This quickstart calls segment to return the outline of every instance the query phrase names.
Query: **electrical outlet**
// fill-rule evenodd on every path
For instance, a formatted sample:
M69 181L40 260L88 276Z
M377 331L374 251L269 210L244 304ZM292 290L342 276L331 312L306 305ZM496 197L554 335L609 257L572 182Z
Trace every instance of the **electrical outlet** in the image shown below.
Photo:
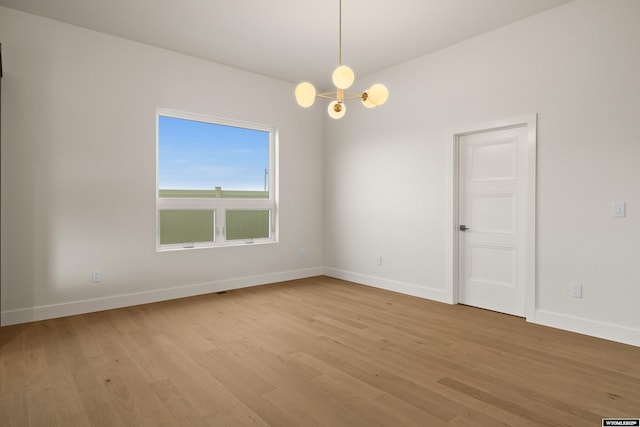
M92 283L99 283L103 281L103 275L101 270L100 270L97 269L92 271Z
M307 254L306 249L300 249L299 252L299 258L306 258Z
M376 265L382 265L382 255L377 255L376 260Z
M582 298L582 284L580 283L573 282L571 283L570 284L570 295L575 298Z
M626 203L623 201L613 202L612 212L613 210L613 217L615 217L622 218L626 216Z

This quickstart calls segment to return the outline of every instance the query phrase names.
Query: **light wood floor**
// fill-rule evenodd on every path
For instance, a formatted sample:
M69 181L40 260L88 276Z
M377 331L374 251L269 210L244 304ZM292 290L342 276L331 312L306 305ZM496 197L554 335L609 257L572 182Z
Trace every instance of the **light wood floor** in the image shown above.
M640 348L615 343L525 323L523 319L463 306L451 306L323 277L309 279L109 311L0 328L0 426L116 426L120 425L169 426L407 426L601 426L601 417L640 417Z

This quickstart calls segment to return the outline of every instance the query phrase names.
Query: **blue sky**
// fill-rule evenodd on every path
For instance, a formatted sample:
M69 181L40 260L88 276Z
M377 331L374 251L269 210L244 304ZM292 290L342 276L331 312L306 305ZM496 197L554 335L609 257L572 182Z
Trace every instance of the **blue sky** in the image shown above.
M268 167L269 145L269 136L268 132L182 119L164 116L159 116L158 171L159 189L214 189L217 185L226 190L264 190L264 170Z

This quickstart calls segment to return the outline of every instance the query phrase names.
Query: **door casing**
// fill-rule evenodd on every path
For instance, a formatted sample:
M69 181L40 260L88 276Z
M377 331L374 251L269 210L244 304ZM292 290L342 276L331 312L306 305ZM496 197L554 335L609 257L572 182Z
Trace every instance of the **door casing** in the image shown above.
M458 169L459 141L461 136L477 133L507 129L515 127L527 127L527 139L526 143L528 184L525 190L524 200L526 201L526 229L524 234L526 259L524 292L525 304L525 319L530 322L535 322L536 298L536 176L537 117L536 113L527 115L489 122L462 126L450 132L452 136L447 151L447 188L447 216L445 242L447 262L446 284L447 300L454 305L459 303L458 289L459 273L458 220L459 216L458 205L459 196L458 187L459 167Z

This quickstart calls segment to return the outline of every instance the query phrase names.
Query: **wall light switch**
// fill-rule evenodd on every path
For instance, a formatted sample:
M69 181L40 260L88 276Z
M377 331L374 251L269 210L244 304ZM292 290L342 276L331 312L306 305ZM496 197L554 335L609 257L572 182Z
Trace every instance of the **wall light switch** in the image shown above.
M622 201L618 201L613 203L613 216L616 217L625 217L626 215L626 203Z
M97 269L92 271L92 283L99 283L103 281L103 275L101 270L100 270Z
M570 295L575 298L582 298L582 284L573 282L571 283L570 284Z

